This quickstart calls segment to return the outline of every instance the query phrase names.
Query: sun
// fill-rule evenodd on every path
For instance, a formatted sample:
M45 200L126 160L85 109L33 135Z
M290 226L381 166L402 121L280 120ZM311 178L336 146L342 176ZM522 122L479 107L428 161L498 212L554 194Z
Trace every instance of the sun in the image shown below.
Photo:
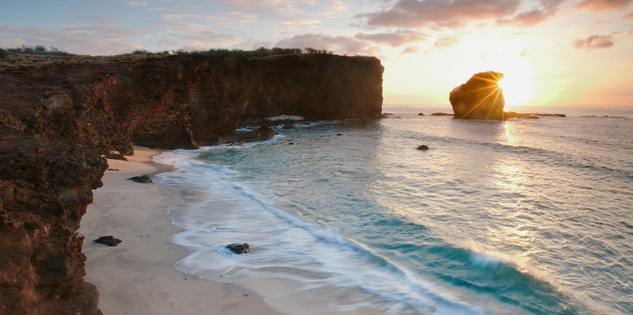
M521 76L517 77L517 72L507 74L497 83L502 90L505 100L507 106L529 105L530 102L533 98L533 82L529 76Z
M534 81L534 77L532 73L533 68L530 63L528 58L518 56L508 53L498 55L493 60L495 62L491 64L492 68L504 74L504 77L497 83L502 90L505 100L507 106L533 105L532 102L535 96Z
M531 63L531 59L525 56L517 55L514 51L501 49L490 54L474 63L474 67L481 71L486 71L490 70L504 74L503 78L497 83L502 90L504 96L506 107L528 105L532 105L535 97L535 86L533 73L534 67Z

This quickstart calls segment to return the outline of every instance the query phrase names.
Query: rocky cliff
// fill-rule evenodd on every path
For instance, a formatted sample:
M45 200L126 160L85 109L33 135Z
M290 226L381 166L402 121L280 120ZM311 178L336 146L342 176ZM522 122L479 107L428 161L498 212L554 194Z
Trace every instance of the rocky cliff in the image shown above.
M303 116L309 119L353 118L372 119L381 117L383 68L378 59L370 57L350 57L316 54L285 55L262 58L238 58L223 56L148 54L107 57L73 56L28 56L0 51L0 183L0 314L98 314L98 293L94 286L83 281L85 256L81 252L83 236L77 233L81 218L92 199L92 190L102 186L100 179L108 166L103 154L114 149L132 155L131 143L162 149L189 148L219 143L231 138L242 121L286 114Z

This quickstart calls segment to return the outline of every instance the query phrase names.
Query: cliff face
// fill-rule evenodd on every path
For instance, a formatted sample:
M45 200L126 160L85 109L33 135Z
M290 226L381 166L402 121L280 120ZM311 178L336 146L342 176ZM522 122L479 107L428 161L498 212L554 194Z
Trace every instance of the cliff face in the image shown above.
M284 114L304 116L309 119L352 118L372 119L380 117L382 101L382 66L377 58L322 55L293 55L254 59L236 59L225 57L148 55L141 58L130 56L61 58L45 65L36 62L19 66L10 64L12 53L0 55L0 253L0 314L98 314L98 294L94 286L83 281L85 256L80 252L84 238L76 232L88 205L92 200L92 190L101 186L101 178L108 165L102 154L113 149L130 154L132 143L162 149L187 148L215 144L232 135L243 119L255 119Z

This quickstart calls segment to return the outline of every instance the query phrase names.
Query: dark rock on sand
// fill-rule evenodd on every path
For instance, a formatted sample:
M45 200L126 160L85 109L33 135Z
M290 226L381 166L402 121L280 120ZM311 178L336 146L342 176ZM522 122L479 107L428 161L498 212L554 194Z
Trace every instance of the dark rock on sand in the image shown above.
M424 116L424 114L422 113L418 113L418 116Z
M417 150L429 150L430 148L426 145L421 145L417 147Z
M226 246L226 248L236 254L245 254L250 252L250 248L249 244L245 243L234 243Z
M449 100L451 104L456 118L468 119L503 120L505 101L502 90L498 84L499 80L503 79L503 74L497 72L489 71L475 74L465 83L454 88L449 95Z
M139 176L135 176L127 179L133 181L140 183L151 183L153 182L150 176L148 175L143 175Z
M111 151L105 154L105 155L107 159L110 159L127 161L127 158L122 154L118 151Z
M93 242L97 243L102 244L113 247L114 246L116 246L122 242L120 239L115 238L112 236L102 236L100 237Z

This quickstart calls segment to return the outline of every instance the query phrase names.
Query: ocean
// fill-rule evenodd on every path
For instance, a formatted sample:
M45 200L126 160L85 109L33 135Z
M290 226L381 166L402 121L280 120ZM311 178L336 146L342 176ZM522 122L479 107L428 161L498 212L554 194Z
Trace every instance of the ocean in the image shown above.
M517 108L516 112L561 113L568 117L547 117L501 121L469 121L429 115L434 112L452 112L450 107L384 105L383 112L392 113L389 118L368 122L349 120L296 123L296 130L275 127L278 135L264 142L204 147L198 150L174 150L155 157L156 162L177 165L177 170L155 176L156 184L181 187L182 203L168 208L168 214L183 231L169 237L173 243L190 248L193 253L179 261L174 268L202 279L237 284L261 294L269 305L290 314L633 314L633 108ZM224 247L235 242L251 244L251 253L240 255L231 252ZM416 150L419 145L428 145L429 151Z

